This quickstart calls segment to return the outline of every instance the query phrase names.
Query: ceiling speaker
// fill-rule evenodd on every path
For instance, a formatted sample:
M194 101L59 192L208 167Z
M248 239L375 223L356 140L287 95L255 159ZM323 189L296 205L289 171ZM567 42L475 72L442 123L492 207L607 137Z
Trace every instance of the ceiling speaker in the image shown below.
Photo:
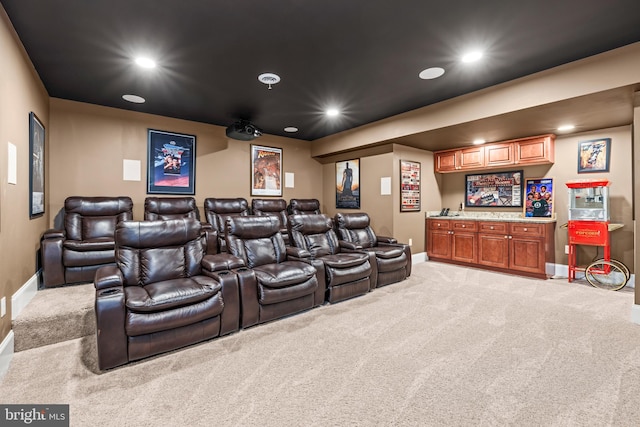
M227 127L226 131L226 135L230 138L245 141L249 141L254 139L262 135L262 130L257 127L250 122L245 120L240 120Z

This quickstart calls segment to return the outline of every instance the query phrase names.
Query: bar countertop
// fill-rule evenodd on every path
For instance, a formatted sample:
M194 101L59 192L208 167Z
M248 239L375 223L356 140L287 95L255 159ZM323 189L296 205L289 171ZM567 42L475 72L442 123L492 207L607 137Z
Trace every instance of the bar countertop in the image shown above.
M518 222L545 223L556 222L556 218L544 217L523 217L522 212L507 212L503 213L497 212L473 212L459 211L451 212L445 216L440 216L438 211L433 211L425 213L425 219L433 219L450 220L454 219L461 220L489 221L506 222Z

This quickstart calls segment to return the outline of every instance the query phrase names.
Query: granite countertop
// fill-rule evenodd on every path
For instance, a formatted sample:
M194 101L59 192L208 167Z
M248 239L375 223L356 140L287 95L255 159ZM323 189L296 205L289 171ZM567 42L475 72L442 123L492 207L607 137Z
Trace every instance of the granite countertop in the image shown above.
M426 212L425 217L428 218L449 219L485 221L514 222L548 223L557 221L555 218L539 217L523 217L522 212L508 212L504 213L496 212L473 212L457 211L451 212L446 216L440 216L438 211L433 211L429 212Z

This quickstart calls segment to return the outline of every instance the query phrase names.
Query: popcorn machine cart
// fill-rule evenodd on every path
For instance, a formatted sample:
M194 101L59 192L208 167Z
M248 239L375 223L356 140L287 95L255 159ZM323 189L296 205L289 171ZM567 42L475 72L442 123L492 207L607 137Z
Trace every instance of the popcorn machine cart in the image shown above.
M622 224L610 224L609 199L609 180L603 179L570 181L566 183L569 192L568 231L569 253L568 259L569 267L569 282L576 280L576 272L584 272L588 282L596 287L617 290L625 286L630 276L628 268L618 261L611 259L610 252L611 243L610 232L622 227ZM576 266L576 245L589 245L603 248L603 257L589 264L586 268Z

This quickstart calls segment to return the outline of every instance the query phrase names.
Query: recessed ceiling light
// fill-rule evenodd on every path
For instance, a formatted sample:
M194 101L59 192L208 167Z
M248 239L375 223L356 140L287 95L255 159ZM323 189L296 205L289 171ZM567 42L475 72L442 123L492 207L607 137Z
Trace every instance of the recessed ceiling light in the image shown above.
M326 113L329 116L336 116L340 114L340 111L336 108L331 108L327 110Z
M558 131L569 131L575 129L575 126L570 124L566 124L568 125L563 125L557 128Z
M486 141L483 139L477 139L473 141L473 144L478 145L484 144Z
M137 103L139 104L144 103L147 101L145 99L139 96L131 94L126 94L121 97L125 100L133 103Z
M285 132L292 133L298 132L299 129L297 127L291 126L287 126L289 127L285 127L284 130Z
M144 68L155 68L156 64L157 63L153 60L149 58L145 57L139 57L135 59L136 64Z
M422 79L433 79L437 78L441 76L445 73L445 69L438 67L432 67L424 70L419 73L419 77Z
M468 63L477 61L482 58L483 54L481 51L474 51L466 54L462 56L461 61L462 59L462 62Z

